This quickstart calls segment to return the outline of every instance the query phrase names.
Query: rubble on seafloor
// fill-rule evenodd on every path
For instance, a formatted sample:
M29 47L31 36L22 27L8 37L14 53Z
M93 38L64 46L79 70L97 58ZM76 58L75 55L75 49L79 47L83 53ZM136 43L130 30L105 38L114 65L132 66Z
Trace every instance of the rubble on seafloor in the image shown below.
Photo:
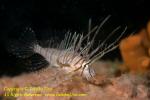
M117 69L120 64L116 62L116 63L112 62L100 61L93 64L93 66L97 75L96 74L95 78L90 81L83 79L80 75L66 76L65 75L60 69L54 68L48 68L39 72L26 74L26 73L12 78L8 77L4 77L0 78L0 93L1 97L3 95L2 99L5 100L17 100L15 99L22 100L82 100L112 100L148 100L148 92L149 92L145 83L143 76L123 73L118 74ZM20 94L26 94L24 93L33 94L41 94L42 96L15 96L4 96L6 93L7 87L9 90L9 86L11 88L32 87L32 88L41 87L41 88L48 87L52 89L51 91L30 91L32 90L21 91ZM66 94L83 94L85 95L75 96L63 96ZM14 95L16 93L17 95L17 91L13 91ZM59 94L59 96L54 96L54 94ZM45 95L47 94L51 94L51 96Z

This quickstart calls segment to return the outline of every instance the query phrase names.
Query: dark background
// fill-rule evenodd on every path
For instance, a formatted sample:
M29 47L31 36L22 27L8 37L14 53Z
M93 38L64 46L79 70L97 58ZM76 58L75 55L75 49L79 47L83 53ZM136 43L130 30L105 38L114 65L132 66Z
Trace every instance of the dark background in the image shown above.
M91 18L93 22L94 25L100 23L104 17L108 15L112 15L111 21L109 22L108 20L108 27L106 24L105 30L109 29L109 27L121 25L125 25L128 26L128 30L125 35L124 37L131 33L132 31L136 31L143 27L149 19L150 18L149 11L150 10L148 0L0 0L0 74L3 75L5 74L10 75L15 75L25 70L20 67L20 66L21 65L17 66L18 60L21 61L17 57L8 52L8 47L9 47L7 42L13 37L13 38L17 39L18 37L26 27L32 27L36 34L36 36L38 40L42 40L48 37L49 38L56 36L61 38L67 30L80 32L84 32L87 30L89 17L90 18ZM105 56L104 59L116 59L116 58L120 59L119 50L117 50L110 53L111 54ZM104 39L104 37L108 34L104 34L100 36L99 37L98 35L99 39Z

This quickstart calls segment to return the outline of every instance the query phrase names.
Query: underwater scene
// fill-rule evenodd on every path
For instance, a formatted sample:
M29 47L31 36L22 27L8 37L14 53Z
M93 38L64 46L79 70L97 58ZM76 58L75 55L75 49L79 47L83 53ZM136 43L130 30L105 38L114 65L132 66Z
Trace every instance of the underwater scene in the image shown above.
M19 0L0 0L0 56L0 100L150 100L150 16L148 13L149 9L148 0L135 0L137 1L125 0L120 1L118 0L44 0L46 1L38 0L27 0L23 1Z

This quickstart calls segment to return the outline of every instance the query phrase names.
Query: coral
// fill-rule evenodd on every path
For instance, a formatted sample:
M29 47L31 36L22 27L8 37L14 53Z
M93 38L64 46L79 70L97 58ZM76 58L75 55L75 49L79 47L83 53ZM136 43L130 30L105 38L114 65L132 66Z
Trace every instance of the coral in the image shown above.
M124 66L133 73L143 73L147 72L150 66L150 20L149 23L148 23L146 28L141 29L137 34L130 36L124 39L120 42L120 47L119 45L121 52L122 58L123 58L125 66L124 64Z

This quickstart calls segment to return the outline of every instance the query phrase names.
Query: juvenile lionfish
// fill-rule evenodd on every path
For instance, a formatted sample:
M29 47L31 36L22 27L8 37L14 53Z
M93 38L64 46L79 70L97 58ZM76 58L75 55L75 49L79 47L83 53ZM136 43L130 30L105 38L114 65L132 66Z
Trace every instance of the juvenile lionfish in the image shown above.
M120 27L120 26L116 28L108 35L106 39L99 44L95 49L91 50L95 41L95 39L97 35L100 31L102 27L105 23L110 17L111 16L107 16L100 24L101 25L96 26L93 28L91 28L91 20L89 20L89 29L87 34L86 35L74 33L69 32L65 34L65 38L62 40L60 44L57 44L54 48L52 45L53 42L50 40L49 47L41 47L37 41L35 41L29 44L23 39L19 40L22 42L27 44L22 44L22 46L17 48L12 45L11 50L11 51L15 52L14 54L19 56L20 57L24 58L28 55L32 56L32 53L37 53L43 56L50 65L53 66L61 68L67 73L79 73L88 80L95 76L95 72L91 66L92 64L93 63L102 57L107 53L117 48L118 47L117 43L125 32L127 28L126 26L117 39L103 49L101 49L102 47L106 42L112 35L114 33L121 28ZM29 32L34 38L34 32L31 28L27 28L26 32L24 33ZM27 40L30 40L31 42L30 38ZM28 46L28 50L27 48Z

